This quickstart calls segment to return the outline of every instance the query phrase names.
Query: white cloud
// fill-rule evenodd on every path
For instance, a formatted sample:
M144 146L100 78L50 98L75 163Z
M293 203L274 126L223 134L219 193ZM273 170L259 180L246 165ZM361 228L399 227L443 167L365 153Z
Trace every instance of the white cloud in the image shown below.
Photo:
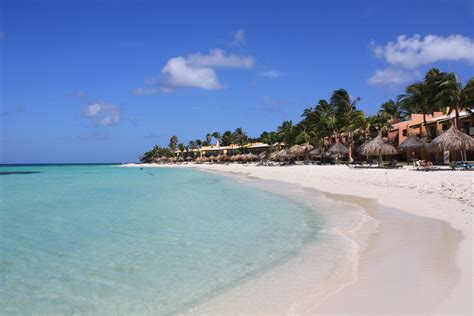
M210 50L208 54L195 53L184 57L180 56L169 59L162 69L160 78L146 78L145 83L146 87L137 88L133 90L133 94L138 95L148 95L162 93L169 93L175 91L176 88L189 87L210 90L224 89L226 86L221 83L216 72L216 68L238 68L247 69L252 68L255 64L255 58L251 56L242 56L234 54L227 54L224 50L216 48Z
M224 50L217 48L213 49L212 48L206 56L198 52L194 54L189 55L186 59L186 63L192 66L197 67L230 68L250 68L254 66L255 62L254 57L250 56L241 56L234 54L227 54Z
M474 42L471 38L461 35L451 35L446 37L435 35L428 35L423 37L416 33L412 38L405 35L400 35L395 42L390 42L383 46L377 46L372 42L372 48L376 57L385 59L389 64L411 69L424 65L440 61L462 61L474 63Z
M102 102L97 102L88 104L84 112L84 116L89 118L93 120L97 125L104 126L114 125L119 123L120 119L120 108L114 105L109 104Z
M259 74L262 77L267 77L265 78L275 79L280 77L281 75L281 74L278 70L272 69L270 70L264 71Z
M233 39L229 44L229 45L234 46L244 45L246 42L245 34L245 30L241 28L234 32L233 35Z
M416 71L409 71L400 69L392 68L388 68L381 70L376 70L374 75L369 78L368 82L373 85L384 86L398 86L409 82L419 76L419 73Z
M225 87L220 82L214 69L210 67L196 66L191 63L182 57L177 57L169 60L162 70L162 74L164 75L164 82L166 87L192 87L210 90L215 89L221 89Z

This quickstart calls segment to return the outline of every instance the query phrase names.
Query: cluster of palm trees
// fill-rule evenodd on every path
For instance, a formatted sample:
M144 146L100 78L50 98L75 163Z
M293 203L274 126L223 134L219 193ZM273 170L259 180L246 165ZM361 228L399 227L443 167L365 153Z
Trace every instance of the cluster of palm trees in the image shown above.
M357 108L360 97L351 98L348 92L343 89L335 90L329 100L320 100L315 106L304 109L301 121L295 125L291 120L284 121L275 131L265 131L257 138L250 138L242 128L238 128L233 131L218 132L208 133L204 140L197 139L189 141L187 145L178 142L177 136L172 135L168 148L163 148L156 145L153 149L143 155L143 161L149 161L153 158L164 156L169 157L178 150L183 153L190 152L203 146L210 146L213 139L219 142L221 146L236 144L242 147L250 142L260 141L270 145L270 150L275 150L274 145L284 143L286 147L298 144L309 144L321 148L331 143L344 141L349 148L350 159L354 147L378 135L384 135L390 128L392 121L398 119L402 120L412 114L423 114L426 127L426 116L436 111L448 110L448 114L455 113L454 126L459 127L459 114L463 108L471 111L474 107L474 78L470 78L464 86L460 81L455 73L442 72L438 69L434 68L428 71L422 81L409 85L403 94L397 96L396 100L389 100L381 105L380 109L376 114L367 116L363 111ZM435 137L427 128L426 132L429 138Z

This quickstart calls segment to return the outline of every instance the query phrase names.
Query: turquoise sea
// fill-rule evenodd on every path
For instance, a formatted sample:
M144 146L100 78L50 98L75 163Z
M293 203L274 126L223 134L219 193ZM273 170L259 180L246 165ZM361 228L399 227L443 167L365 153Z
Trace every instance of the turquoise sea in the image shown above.
M284 197L240 183L231 178L195 170L171 168L122 168L112 165L35 165L31 166L0 166L0 298L1 314L174 314L182 312L267 271L289 260L308 245L317 242L323 221L315 211ZM5 174L19 171L36 173Z

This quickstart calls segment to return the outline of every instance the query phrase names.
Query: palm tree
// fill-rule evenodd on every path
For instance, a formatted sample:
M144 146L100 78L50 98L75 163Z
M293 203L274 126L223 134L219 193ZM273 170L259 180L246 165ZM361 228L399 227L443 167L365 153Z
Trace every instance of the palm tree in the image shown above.
M216 131L212 133L212 137L214 137L215 138L217 142L221 143L221 136L220 132Z
M465 86L463 87L456 74L452 73L441 73L436 81L437 85L437 92L435 96L435 100L440 107L449 107L449 114L453 109L455 112L455 126L460 130L459 121L459 114L463 107L471 108L474 107L474 77L469 79Z
M399 103L397 103L390 99L390 100L382 104L379 113L388 116L392 120L395 118L400 118L402 115L402 109Z
M179 143L177 147L181 154L182 155L184 155L184 153L186 149L185 145L183 143Z
M360 110L356 110L354 105L352 110L347 113L346 125L342 127L341 131L347 132L348 136L349 154L349 161L353 161L352 157L352 153L354 148L354 132L358 130L365 122L365 113Z
M234 132L234 137L237 143L242 149L243 153L245 153L245 147L244 147L248 142L248 138L246 134L243 130L242 128L237 128Z
M270 132L263 132L260 136L260 141L265 143L271 146L275 144L278 140L278 138L276 132L272 132L274 131Z
M426 124L427 122L426 115L434 112L437 108L432 101L432 87L428 84L424 82L418 82L407 87L405 93L399 96L398 99L400 105L406 112L415 113L422 113L423 115L424 126L425 126L428 137L431 138L430 132Z
M278 140L281 142L285 142L285 145L288 146L292 145L294 141L294 128L293 124L291 120L287 120L282 123L278 128L277 133Z
M178 139L179 138L175 135L174 135L170 138L170 142L168 147L169 147L171 151L175 152L177 147Z
M345 89L340 89L333 92L330 103L334 110L335 120L335 128L336 126L335 135L336 141L338 140L340 133L347 132L348 137L349 149L349 160L352 161L353 141L353 131L357 128L356 124L360 116L364 114L356 109L356 103L360 101L360 97L357 97L352 101L348 93Z
M206 147L207 146L211 145L212 137L213 136L209 133L207 133L206 136L206 141L205 139L206 143Z
M340 132L342 129L350 124L350 113L356 110L356 103L361 99L357 96L355 100L351 100L348 92L344 89L340 89L335 91L334 91L331 97L330 102L331 106L333 107L336 118L336 124L337 132Z
M222 136L222 140L221 145L226 146L228 146L234 143L235 143L235 141L234 134L230 131L225 131Z

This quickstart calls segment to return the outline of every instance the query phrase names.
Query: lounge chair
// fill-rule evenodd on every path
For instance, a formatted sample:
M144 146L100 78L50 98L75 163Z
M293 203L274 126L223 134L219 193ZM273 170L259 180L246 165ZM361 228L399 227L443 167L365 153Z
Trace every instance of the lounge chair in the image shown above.
M401 168L404 166L402 165L398 165L398 161L396 160L392 160L390 163L383 165L383 168L390 169L396 169Z
M473 169L473 165L471 163L467 162L458 162L451 164L452 171L453 170L469 170Z

